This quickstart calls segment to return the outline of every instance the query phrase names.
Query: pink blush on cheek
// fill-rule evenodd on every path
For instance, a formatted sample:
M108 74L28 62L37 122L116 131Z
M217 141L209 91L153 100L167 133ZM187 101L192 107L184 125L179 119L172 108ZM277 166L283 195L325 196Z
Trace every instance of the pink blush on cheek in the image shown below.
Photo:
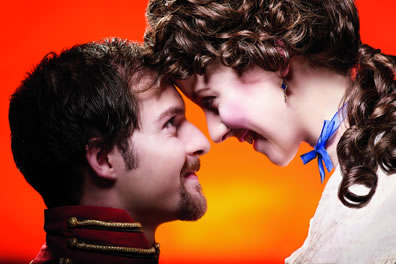
M246 115L246 111L240 104L234 103L235 104L231 104L223 105L225 106L219 108L219 113L222 120L225 124L231 128L238 128L245 127L247 122Z

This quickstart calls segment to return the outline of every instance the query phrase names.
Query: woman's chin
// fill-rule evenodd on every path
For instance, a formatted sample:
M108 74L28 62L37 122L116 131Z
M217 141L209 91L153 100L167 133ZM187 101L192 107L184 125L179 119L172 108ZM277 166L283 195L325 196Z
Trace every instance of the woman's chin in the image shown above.
M264 138L258 138L254 140L253 146L254 150L264 155L274 164L282 167L286 166L291 162L295 155L289 155L292 153L281 153L281 151L273 149L268 141Z

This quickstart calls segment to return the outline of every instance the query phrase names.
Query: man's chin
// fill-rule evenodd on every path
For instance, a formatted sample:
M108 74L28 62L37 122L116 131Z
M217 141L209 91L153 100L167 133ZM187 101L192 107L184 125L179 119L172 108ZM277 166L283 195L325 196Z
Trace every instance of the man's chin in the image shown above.
M188 221L195 221L199 219L206 213L207 207L206 202L204 203L196 204L192 207L194 208L184 208L180 211L179 220Z
M181 199L180 203L179 220L188 221L194 221L199 219L206 213L207 209L207 203L205 198L201 191L200 186L198 186L196 192L192 193L186 190L185 186L183 185L180 190L180 195Z

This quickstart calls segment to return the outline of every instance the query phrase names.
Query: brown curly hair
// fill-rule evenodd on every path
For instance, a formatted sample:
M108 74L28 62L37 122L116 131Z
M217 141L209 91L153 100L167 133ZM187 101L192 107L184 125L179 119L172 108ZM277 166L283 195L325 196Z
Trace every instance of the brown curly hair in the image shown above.
M395 134L396 126L395 57L385 55L374 49L361 43L359 29L359 18L353 0L159 0L150 0L146 13L149 25L145 35L146 51L146 63L154 67L159 74L159 78L176 79L185 79L195 73L203 74L209 64L219 60L226 66L242 71L255 64L268 71L276 71L286 68L292 56L304 56L314 65L326 67L351 78L351 85L344 96L347 106L349 127L338 143L337 152L343 177L339 190L339 198L347 207L364 207L375 193L378 178L376 173L379 165L386 173L391 174L396 171ZM348 188L355 184L362 184L371 189L367 195L359 196L353 193Z

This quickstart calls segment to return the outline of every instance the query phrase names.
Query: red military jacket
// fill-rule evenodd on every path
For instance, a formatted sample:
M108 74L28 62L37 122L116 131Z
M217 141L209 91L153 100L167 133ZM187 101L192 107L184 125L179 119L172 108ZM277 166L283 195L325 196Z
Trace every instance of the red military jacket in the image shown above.
M159 256L159 245L150 246L147 241L142 230L140 223L134 222L127 212L119 209L89 206L65 206L45 210L45 223L44 228L46 232L46 242L42 247L39 253L30 263L33 264L50 264L54 263L67 264L93 263L98 264L114 263L121 264L127 263L140 264L157 264Z

